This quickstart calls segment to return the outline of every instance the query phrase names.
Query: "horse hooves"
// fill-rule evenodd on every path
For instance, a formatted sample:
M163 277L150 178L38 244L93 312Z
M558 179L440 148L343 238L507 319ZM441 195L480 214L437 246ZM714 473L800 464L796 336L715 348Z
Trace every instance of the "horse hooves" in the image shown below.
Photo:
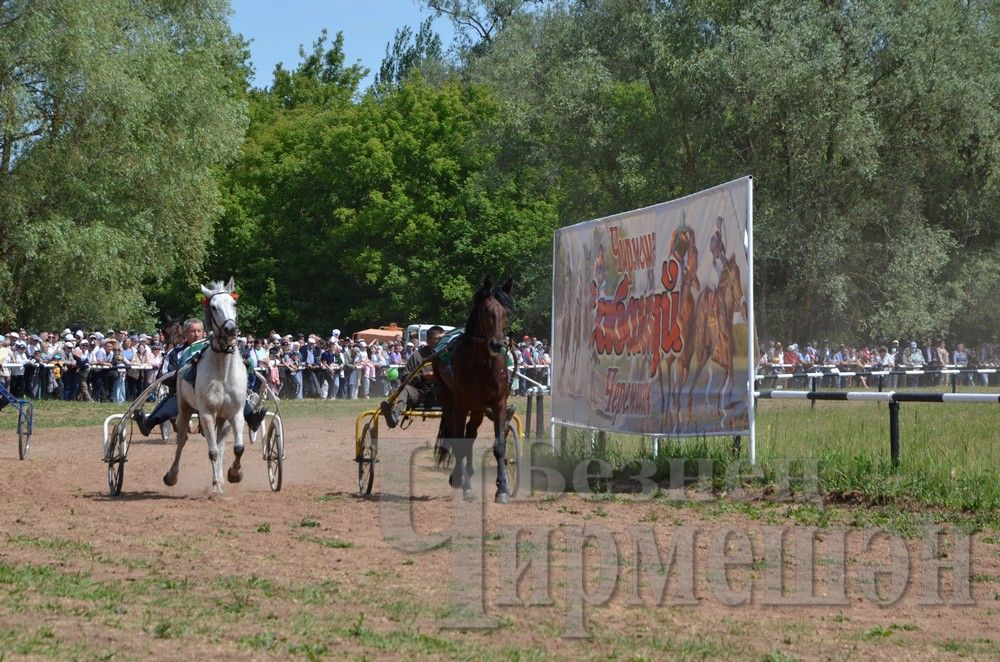
M242 470L235 471L231 467L227 472L227 480L231 483L237 483L241 482L243 478L243 474Z
M509 504L509 497L507 493L503 492L498 492L495 497L495 503L500 504Z
M473 490L467 488L463 490L463 496L464 500L468 502L475 500L475 494Z
M172 486L176 485L177 481L177 474L172 475L168 471L163 477L163 482L168 486Z

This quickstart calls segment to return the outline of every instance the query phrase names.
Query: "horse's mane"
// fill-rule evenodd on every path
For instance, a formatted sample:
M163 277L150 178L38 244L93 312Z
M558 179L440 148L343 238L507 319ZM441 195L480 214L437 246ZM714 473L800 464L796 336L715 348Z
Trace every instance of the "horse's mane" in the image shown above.
M485 287L481 286L474 295L468 318L464 328L466 333L472 335L476 330L478 319L478 311L487 298L491 296L509 312L513 309L514 303L513 297L502 289L502 286Z
M212 281L205 287L213 292L228 291L225 283L221 281Z

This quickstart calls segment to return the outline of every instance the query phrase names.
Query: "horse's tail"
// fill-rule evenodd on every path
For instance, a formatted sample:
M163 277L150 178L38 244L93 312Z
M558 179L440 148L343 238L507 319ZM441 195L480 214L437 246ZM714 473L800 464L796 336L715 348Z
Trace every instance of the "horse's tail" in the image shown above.
M435 465L440 468L440 467L445 466L451 454L450 450L446 444L441 443L441 439L438 439L435 444L434 453Z

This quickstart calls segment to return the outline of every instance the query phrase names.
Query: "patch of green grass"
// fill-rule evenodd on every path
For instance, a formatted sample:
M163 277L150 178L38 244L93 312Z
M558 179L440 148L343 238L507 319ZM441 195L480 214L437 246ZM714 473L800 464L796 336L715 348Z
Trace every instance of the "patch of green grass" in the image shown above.
M297 655L302 656L309 660L319 660L328 654L328 648L325 644L310 643L306 642L292 645L287 648L287 652L292 655Z
M19 656L65 657L72 654L50 627L42 627L29 634L22 630L11 629L7 630L0 630L0 659L4 658L6 653L12 653ZM81 647L76 645L73 652L79 654Z
M329 597L338 593L339 589L339 584L332 580L326 580L319 583L306 585L295 591L283 590L284 595L292 595L304 604L312 606L326 605L328 602Z
M796 662L799 658L780 651L773 651L764 655L761 662Z
M320 526L319 522L313 519L309 518L303 518L298 525L301 528L316 528Z
M185 624L170 620L164 620L158 622L150 628L149 633L154 639L173 639L182 637L187 633L188 629Z
M158 578L152 581L157 589L167 591L184 591L188 590L193 586L190 580L186 578L181 579L167 578Z
M933 521L947 521L976 530L1000 528L1000 486L995 467L1000 466L1000 437L988 407L975 404L903 404L901 419L901 463L893 468L888 454L888 417L885 405L869 402L812 403L787 400L760 401L757 417L758 454L756 467L749 467L746 456L734 457L727 439L697 437L660 440L660 457L653 458L648 437L606 434L606 441L592 449L590 435L584 431L559 428L560 452L552 453L543 446L536 448L534 462L560 472L571 491L575 468L584 460L602 459L613 467L613 477L607 481L618 493L639 487L634 477L643 462L655 462L659 501L703 508L695 497L747 491L749 495L773 494L801 505L788 513L794 520L825 527L829 520L819 505L821 500L874 510L928 514ZM680 501L672 490L671 475L685 486ZM902 518L896 518L902 529L910 528ZM747 516L758 515L749 507Z
M311 536L300 536L295 539L301 541L314 543L326 548L341 549L353 548L354 544L350 542L334 537L323 538Z
M255 650L264 651L274 651L282 639L271 632L260 632L249 637L245 637L240 640L240 644L245 647Z
M784 514L793 520L798 524L804 526L812 526L824 528L828 526L830 519L830 513L828 509L811 503L805 503L790 505Z
M967 640L948 640L938 645L945 652L957 654L961 656L969 656L984 659L991 658L995 659L1000 657L1000 644L985 638Z
M861 633L861 638L869 641L882 639L890 637L893 633L901 631L916 631L918 628L915 624L905 623L900 624L894 623L887 626L876 626L868 630Z
M93 556L95 553L94 548L88 543L60 538L46 538L22 535L7 535L7 541L9 544L40 549L58 551L71 551Z
M34 400L34 423L37 429L46 429L68 427L99 427L108 415L121 413L125 405L114 403L95 403L69 402L58 400ZM291 420L307 418L349 416L353 417L363 412L377 409L379 403L374 400L335 400L303 399L303 400L281 400L281 415L284 420ZM16 428L16 416L0 416L0 430L12 430ZM151 405L147 405L147 411Z
M272 582L266 578L262 578L256 575L252 575L248 577L224 576L216 578L215 585L220 588L231 591L239 591L258 592L265 597L271 597L277 595L277 590Z
M52 567L27 564L11 566L0 561L0 591L12 593L35 593L47 597L76 599L86 601L113 603L121 603L125 595L121 586L116 582L99 582L82 573L63 572Z

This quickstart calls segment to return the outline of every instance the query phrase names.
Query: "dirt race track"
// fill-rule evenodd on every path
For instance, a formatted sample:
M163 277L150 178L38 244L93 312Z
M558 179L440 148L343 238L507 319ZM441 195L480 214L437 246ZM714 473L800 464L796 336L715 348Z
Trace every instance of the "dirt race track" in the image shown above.
M971 605L954 606L953 572L941 572L943 605L923 605L921 556L927 544L918 531L905 537L878 537L866 552L861 528L838 528L852 516L849 509L800 504L723 501L704 503L561 494L505 506L485 505L483 602L495 628L442 629L449 622L470 624L474 614L453 603L450 570L457 556L471 558L459 539L425 552L400 551L398 541L384 534L380 520L385 504L357 497L353 417L286 420L285 486L280 493L270 493L256 445L244 457L246 480L216 499L209 499L209 467L204 440L193 436L184 454L178 486L167 489L160 479L172 460L173 443L138 441L131 447L122 497L109 499L98 428L37 430L28 460L19 463L11 435L3 435L0 453L0 657L51 656L62 658L324 657L707 658L993 658L1000 655L1000 541L995 530L971 537ZM847 550L840 561L817 557L812 564L820 594L836 594L836 573L846 571L844 599L827 605L767 604L781 599L766 584L783 566L763 553L768 530L818 523L820 548L832 548L841 530ZM656 606L652 591L667 572L639 573L638 606L628 605L636 580L635 541L655 530L664 560L684 531L693 531L693 600L685 601L683 573L669 575L666 604ZM453 503L449 487L426 453L418 456L415 519L418 532L441 529L450 521ZM909 578L903 577L902 596L890 606L878 606L869 592L892 593L891 577L867 575L888 560L892 541L909 550ZM720 539L731 561L740 560L740 532L747 534L755 552L740 568L713 564ZM515 552L536 559L520 582L519 604L514 604L510 578ZM793 587L800 562L785 558L785 593ZM575 618L577 584L595 603ZM427 421L397 436L431 437L435 427ZM516 538L519 526L553 532L548 538ZM947 538L948 559L960 558L961 539ZM391 432L382 439L382 456L393 452ZM596 533L595 542L581 544L577 531ZM728 526L734 529L728 544L720 536Z

